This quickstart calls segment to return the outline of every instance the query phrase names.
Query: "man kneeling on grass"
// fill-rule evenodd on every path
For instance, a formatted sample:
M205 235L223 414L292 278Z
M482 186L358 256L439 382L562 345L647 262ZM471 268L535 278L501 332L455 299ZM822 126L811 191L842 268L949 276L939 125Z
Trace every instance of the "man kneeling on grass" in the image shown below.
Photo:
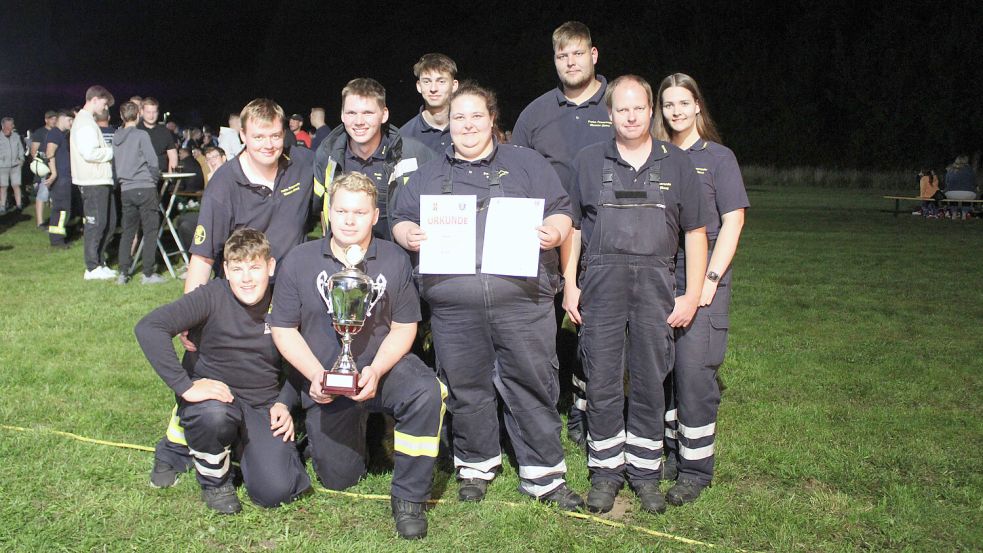
M236 449L246 490L254 502L265 507L275 507L294 500L312 487L294 444L294 424L287 406L297 391L279 387L280 357L264 319L271 305L270 276L274 273L275 261L270 255L270 245L263 232L243 227L232 234L224 245L224 278L211 281L172 303L154 310L137 324L135 331L139 343L152 366L177 396L178 413L193 458L204 501L209 508L224 514L234 514L241 510L230 468L232 449ZM182 368L173 346L173 337L188 328L200 328L197 362L190 372Z

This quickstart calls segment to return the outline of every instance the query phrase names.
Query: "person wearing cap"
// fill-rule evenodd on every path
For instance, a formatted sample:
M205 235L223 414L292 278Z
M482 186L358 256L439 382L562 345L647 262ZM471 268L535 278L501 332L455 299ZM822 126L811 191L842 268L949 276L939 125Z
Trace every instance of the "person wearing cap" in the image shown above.
M304 147L310 150L311 148L312 141L310 134L303 129L304 119L302 115L295 113L290 116L288 124L290 130L293 134L295 139L294 145Z

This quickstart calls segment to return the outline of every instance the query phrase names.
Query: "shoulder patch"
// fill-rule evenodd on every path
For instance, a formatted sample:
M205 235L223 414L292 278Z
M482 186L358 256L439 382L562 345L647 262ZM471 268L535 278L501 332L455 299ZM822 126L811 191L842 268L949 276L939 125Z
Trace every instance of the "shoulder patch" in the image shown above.
M203 225L199 224L196 228L194 236L194 244L199 245L203 244L206 238L206 231Z

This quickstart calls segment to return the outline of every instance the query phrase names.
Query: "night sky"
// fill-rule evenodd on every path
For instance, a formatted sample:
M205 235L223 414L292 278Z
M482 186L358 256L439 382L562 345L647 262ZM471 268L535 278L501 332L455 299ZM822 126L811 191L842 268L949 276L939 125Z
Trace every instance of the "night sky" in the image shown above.
M916 169L925 163L941 166L958 153L983 151L983 3L974 0L939 3L866 2L835 0L824 2L674 2L604 3L606 13L598 13L597 4L570 2L474 2L399 4L360 2L60 2L39 0L5 2L0 19L0 113L16 117L20 132L41 125L43 110L82 104L87 85L103 84L121 101L135 94L159 98L161 109L182 124L223 124L227 115L257 96L274 97L288 113L308 114L314 104L327 107L329 125L337 124L341 89L351 77L370 76L386 85L392 122L400 125L415 114L421 103L413 84L412 65L424 52L441 51L456 60L460 79L473 78L499 92L503 126L508 129L525 104L557 84L549 34L561 23L572 18L588 24L600 54L597 71L610 79L630 71L654 83L673 71L689 73L699 81L725 140L743 163Z

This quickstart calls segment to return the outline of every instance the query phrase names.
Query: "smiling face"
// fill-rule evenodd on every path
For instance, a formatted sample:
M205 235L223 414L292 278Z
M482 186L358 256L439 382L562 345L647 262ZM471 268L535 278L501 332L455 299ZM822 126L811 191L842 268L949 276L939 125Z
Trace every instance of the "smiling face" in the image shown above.
M341 118L350 139L354 143L375 148L381 140L381 126L388 121L389 112L387 108L381 106L378 100L374 98L354 95L347 95L344 101Z
M372 235L372 229L379 217L379 210L372 198L367 193L338 188L331 197L329 219L332 239L343 250L349 246L357 244L361 246L363 251L366 251Z
M664 89L660 99L662 112L666 126L670 128L673 134L685 135L691 132L697 121L697 116L700 112L700 107L693 94L690 90L684 87L675 86Z
M259 168L271 169L275 167L283 151L284 135L282 123L279 119L271 121L266 121L250 118L240 134L251 162Z
M595 66L598 56L597 48L589 47L584 39L577 39L568 42L554 51L554 61L558 76L565 89L576 89L586 85L595 78Z
M249 306L259 303L264 297L269 286L270 277L274 274L275 266L275 258L254 258L249 260L227 261L223 264L226 277L235 296L242 304Z
M455 156L462 159L471 160L479 159L489 154L493 147L493 136L494 118L490 115L485 100L481 97L463 92L452 101L450 109L450 133L455 150Z
M649 101L648 92L637 82L628 80L619 84L612 94L611 99L611 106L609 113L618 139L626 141L633 141L647 136L650 128L653 109Z
M432 70L421 74L416 83L416 87L428 108L440 108L445 107L449 103L451 94L458 88L458 81L452 78L449 73Z

